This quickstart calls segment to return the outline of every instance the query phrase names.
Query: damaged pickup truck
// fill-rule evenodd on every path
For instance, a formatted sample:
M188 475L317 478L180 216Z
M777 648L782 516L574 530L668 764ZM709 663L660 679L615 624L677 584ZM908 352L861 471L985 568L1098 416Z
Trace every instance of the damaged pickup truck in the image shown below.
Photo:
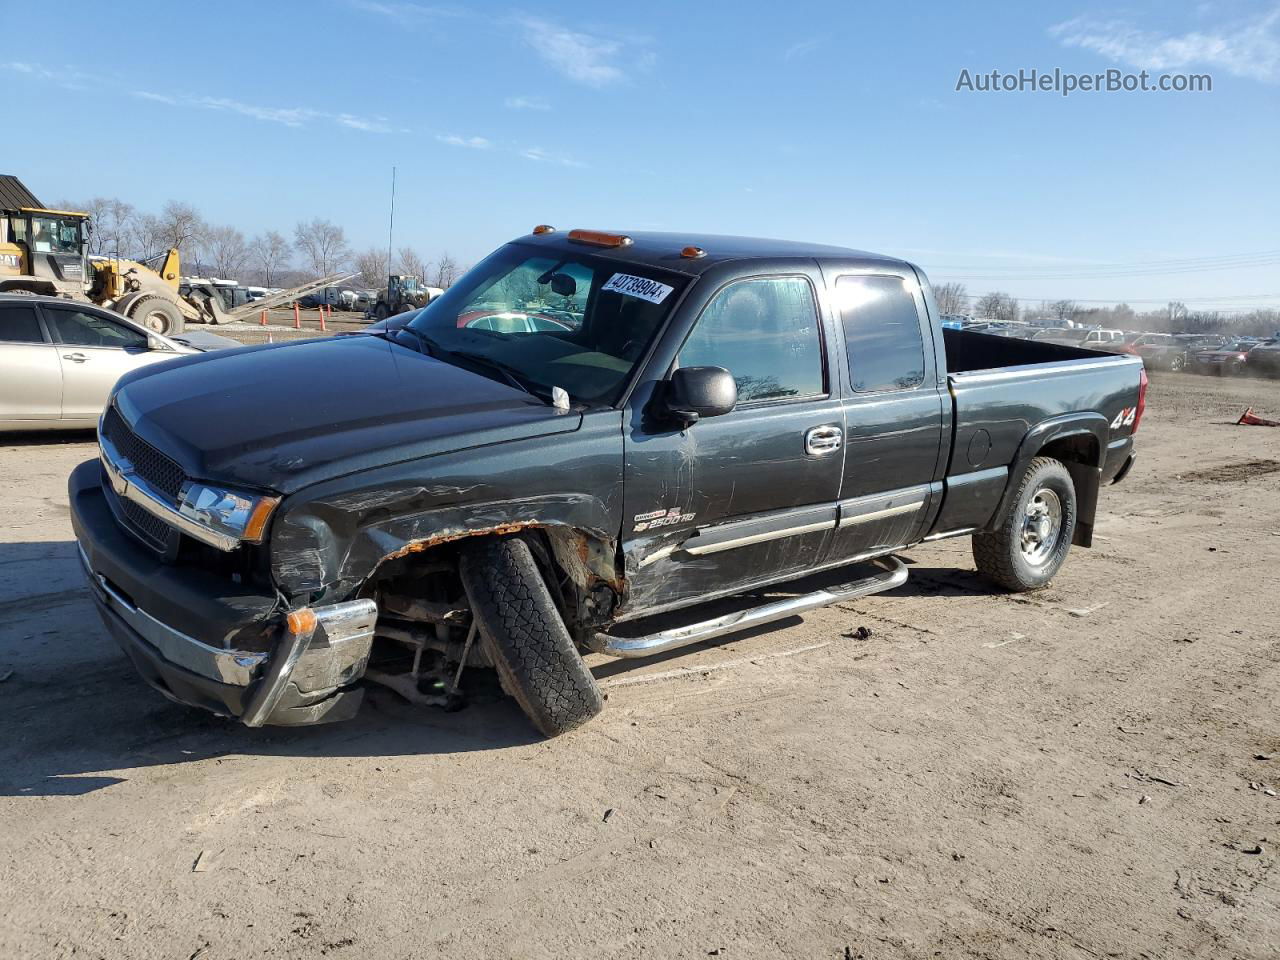
M452 705L463 695L465 670L491 669L544 735L559 735L599 713L603 701L582 652L637 658L902 584L908 574L894 553L927 540L971 536L977 569L1008 590L1035 590L1056 575L1071 545L1090 546L1099 490L1129 472L1147 384L1139 358L943 329L925 274L903 260L832 247L731 237L567 231L542 226L493 253L405 325L376 333L183 357L122 378L99 424L100 455L71 474L70 499L81 558L105 624L149 683L171 698L255 725L312 723L352 717L369 683L387 684L412 700Z

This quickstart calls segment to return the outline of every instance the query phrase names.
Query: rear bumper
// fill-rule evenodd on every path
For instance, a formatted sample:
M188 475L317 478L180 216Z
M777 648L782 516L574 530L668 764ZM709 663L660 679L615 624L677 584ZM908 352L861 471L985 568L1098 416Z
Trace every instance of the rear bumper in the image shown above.
M162 565L158 557L120 529L105 501L96 461L78 467L70 480L73 523L81 559L96 606L106 627L147 682L172 700L243 720L248 725L297 725L345 719L355 715L364 693L355 683L363 675L372 643L377 606L369 599L295 611L290 616L272 615L276 599L231 592L233 588L202 572ZM191 619L168 616L173 606L202 612L213 620L208 630L197 630ZM235 648L230 638L247 635L265 639L252 650Z

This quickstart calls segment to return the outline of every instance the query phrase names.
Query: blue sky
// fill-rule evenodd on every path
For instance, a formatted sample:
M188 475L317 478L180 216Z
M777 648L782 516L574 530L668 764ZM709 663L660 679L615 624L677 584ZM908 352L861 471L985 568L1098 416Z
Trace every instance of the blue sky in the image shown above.
M253 232L319 216L342 223L356 248L385 244L390 167L398 167L397 242L471 262L536 223L763 235L831 242L910 257L939 280L964 276L972 293L1001 288L1024 298L1186 299L1198 306L1280 305L1280 2L1106 5L1085 0L1056 3L546 3L531 7L433 4L384 0L179 4L157 14L155 4L111 4L110 21L129 25L129 39L103 44L104 9L99 3L34 4L5 0L0 20L39 44L8 43L0 55L7 168L46 200L116 195L146 210L188 199L211 220ZM1094 73L1110 68L1212 74L1210 93L956 93L959 74L1031 69ZM1219 258L1266 253L1228 270Z

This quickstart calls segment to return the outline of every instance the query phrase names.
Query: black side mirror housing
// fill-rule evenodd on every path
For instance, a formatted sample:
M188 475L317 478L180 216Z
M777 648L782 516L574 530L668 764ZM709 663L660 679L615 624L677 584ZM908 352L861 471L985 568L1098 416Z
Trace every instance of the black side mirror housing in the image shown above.
M727 414L735 408L738 397L736 383L731 373L726 368L715 366L694 366L680 368L674 371L666 386L664 405L667 416L687 426L701 419Z

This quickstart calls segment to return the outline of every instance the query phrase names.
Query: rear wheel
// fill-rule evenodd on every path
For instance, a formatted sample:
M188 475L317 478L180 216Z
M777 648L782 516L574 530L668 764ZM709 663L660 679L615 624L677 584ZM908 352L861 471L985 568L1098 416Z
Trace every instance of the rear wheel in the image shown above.
M1176 354L1169 360L1169 369L1173 372L1180 372L1186 367L1186 358L1180 354Z
M176 303L160 296L146 296L138 299L130 306L128 316L136 322L150 330L165 336L181 333L185 327L184 318L180 309Z
M388 315L388 309L386 303L378 303L374 309L374 316L377 321L381 321L387 319Z
M508 693L513 696L539 731L550 738L572 730L602 711L601 693L568 632L527 543L517 538L485 538L468 545L461 555L460 575L483 643Z
M1010 591L1022 592L1040 588L1048 584L1064 563L1070 547L1077 515L1074 485L1069 473L1059 460L1041 457L1033 459L1022 479L1008 514L997 529L976 534L972 538L973 555L979 572Z

